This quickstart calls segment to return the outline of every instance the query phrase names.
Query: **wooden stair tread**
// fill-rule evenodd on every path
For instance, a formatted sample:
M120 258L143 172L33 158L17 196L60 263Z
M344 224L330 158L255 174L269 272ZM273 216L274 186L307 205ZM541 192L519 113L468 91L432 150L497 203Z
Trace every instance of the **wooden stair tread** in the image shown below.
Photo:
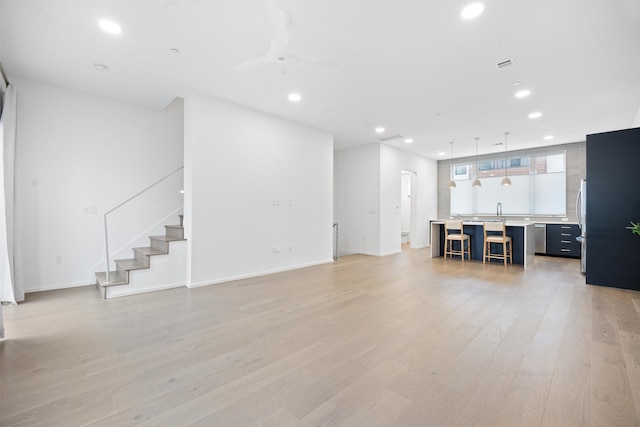
M172 228L183 229L185 228L181 225L165 225L164 227Z
M143 255L149 256L160 255L164 255L168 253L164 251L150 247L140 247L136 248L132 249Z
M149 264L140 263L138 260L134 259L122 259L118 260L114 260L122 269L127 271L132 270L144 269L149 268Z
M106 276L106 272L99 272L95 273L97 281L97 284L101 287L120 285L128 284L128 281L124 280L123 278L119 277L116 271L110 271L109 274L111 282L107 283Z
M154 239L167 242L174 241L178 241L185 240L187 239L182 238L166 236L167 235L162 235L164 236L150 236L151 239Z

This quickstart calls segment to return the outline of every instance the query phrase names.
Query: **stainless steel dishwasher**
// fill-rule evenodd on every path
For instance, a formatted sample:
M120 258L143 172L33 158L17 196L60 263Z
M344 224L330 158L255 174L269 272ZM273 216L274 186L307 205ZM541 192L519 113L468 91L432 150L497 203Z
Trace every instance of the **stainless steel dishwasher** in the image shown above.
M535 254L546 254L546 224L535 223L534 226L534 232Z

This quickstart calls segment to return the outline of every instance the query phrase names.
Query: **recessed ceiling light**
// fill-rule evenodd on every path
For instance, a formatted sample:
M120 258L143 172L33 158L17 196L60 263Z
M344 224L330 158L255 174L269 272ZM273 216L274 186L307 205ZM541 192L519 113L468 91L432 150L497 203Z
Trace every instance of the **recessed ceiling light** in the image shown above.
M517 86L521 84L521 82L519 81L516 81L512 82L513 87L514 86Z
M97 63L93 65L95 70L104 72L108 70L109 69L107 65L103 64Z
M444 152L438 152L438 156L443 156L447 153Z
M528 115L528 117L531 119L536 119L542 116L542 113L540 112L533 112Z
M297 93L290 93L288 97L289 101L294 102L299 102L301 99L301 95Z
M408 144L410 144L414 142L414 140L410 138L406 138L404 142Z
M120 34L122 30L120 26L120 25L113 21L105 19L102 19L98 21L98 23L99 27L104 31L110 34L114 34L115 35Z
M385 129L384 127L377 127L376 129L375 127L375 132L378 133L382 133L386 130Z
M552 135L545 135L543 139L546 140L550 140L554 139L554 136Z
M528 96L532 93L530 92L532 91L525 89L517 92L516 92L514 96L517 98L523 98Z
M460 15L462 19L466 20L470 20L475 18L482 14L485 6L481 3L471 3L463 8Z

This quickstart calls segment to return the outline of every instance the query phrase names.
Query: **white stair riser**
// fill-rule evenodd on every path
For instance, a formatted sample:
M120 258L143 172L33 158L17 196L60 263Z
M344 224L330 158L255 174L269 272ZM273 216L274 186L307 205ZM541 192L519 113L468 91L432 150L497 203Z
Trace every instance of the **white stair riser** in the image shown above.
M175 238L179 239L183 239L184 237L184 229L180 227L181 228L179 228L175 226L165 226L166 234L166 236Z

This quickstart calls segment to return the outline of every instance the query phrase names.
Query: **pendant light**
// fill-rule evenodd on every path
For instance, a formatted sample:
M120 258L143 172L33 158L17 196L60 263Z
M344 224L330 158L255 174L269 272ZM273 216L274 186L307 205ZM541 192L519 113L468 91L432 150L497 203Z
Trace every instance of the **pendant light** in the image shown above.
M448 185L449 188L456 188L457 186L454 180L452 179L451 179ZM456 143L452 141L451 143L450 141L451 151L451 161L453 158L453 144ZM453 167L453 162L452 165Z
M479 138L477 136L475 139L476 143L476 147L475 166L475 171L476 179L472 182L472 187L481 187L481 183L478 177L478 142Z
M503 186L510 186L513 184L508 176L508 171L507 142L507 137L509 133L510 132L504 132L505 140L505 177L502 179L501 184Z

